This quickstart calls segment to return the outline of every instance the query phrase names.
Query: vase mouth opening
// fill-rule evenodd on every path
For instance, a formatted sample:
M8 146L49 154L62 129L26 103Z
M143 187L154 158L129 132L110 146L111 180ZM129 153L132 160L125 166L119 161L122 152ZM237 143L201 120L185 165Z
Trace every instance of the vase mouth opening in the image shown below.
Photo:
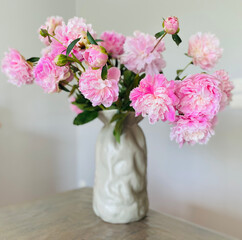
M117 109L110 109L112 110L106 110L100 111L99 110L98 117L105 125L110 123L110 122L112 118L118 111ZM128 111L128 114L125 120L125 123L128 125L138 124L143 118L141 115L137 116L136 118L135 113L136 112L130 111Z

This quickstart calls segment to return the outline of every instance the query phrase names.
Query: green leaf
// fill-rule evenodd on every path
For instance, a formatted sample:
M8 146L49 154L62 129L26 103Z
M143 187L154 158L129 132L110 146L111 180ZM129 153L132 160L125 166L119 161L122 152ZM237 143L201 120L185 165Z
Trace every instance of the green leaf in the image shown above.
M124 115L124 117L118 120L116 123L113 133L115 138L118 143L120 143L120 137L123 131L123 124L126 117L126 115Z
M107 70L107 65L104 65L102 69L101 76L103 80L107 79L107 75L108 71Z
M165 32L164 30L161 31L155 34L156 39L160 38Z
M98 117L98 112L96 111L85 111L81 113L74 119L73 124L76 125L82 125L91 121Z
M92 36L88 30L87 32L87 37L90 43L95 45L99 45L97 43Z
M59 89L64 90L62 91L70 92L70 90L68 89L60 83L59 84Z
M179 75L185 70L181 69L179 69L176 71L177 75Z
M95 39L96 42L104 42L104 40L100 39Z
M174 34L173 33L172 38L177 45L177 46L182 42L181 38L177 35L179 34Z
M110 122L111 123L118 120L119 119L120 119L125 115L122 113L116 113L112 118Z
M38 62L40 58L38 57L32 57L26 60L26 61L34 63L34 62Z
M66 52L66 56L68 56L76 44L81 38L78 38L74 40L68 45Z
M182 80L178 77L180 76L176 76L175 80Z

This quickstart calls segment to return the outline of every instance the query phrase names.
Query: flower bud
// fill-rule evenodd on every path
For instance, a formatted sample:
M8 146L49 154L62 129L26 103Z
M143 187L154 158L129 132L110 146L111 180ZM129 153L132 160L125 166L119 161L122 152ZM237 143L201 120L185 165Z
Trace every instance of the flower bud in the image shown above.
M164 20L163 24L165 32L169 34L174 34L178 32L179 30L179 23L178 18L174 16L175 17L169 17Z
M45 29L40 29L40 35L45 38L46 37L49 35L47 30Z
M67 58L69 58L65 55L61 54L59 55L57 55L54 60L54 63L58 66L65 66L67 64L68 60Z

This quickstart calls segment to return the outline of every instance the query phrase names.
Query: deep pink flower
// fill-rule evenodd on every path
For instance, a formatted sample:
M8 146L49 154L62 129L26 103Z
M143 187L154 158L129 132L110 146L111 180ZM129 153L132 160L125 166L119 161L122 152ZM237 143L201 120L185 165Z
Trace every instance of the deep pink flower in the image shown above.
M101 105L102 103L105 107L109 107L113 104L112 103L117 101L118 100L118 96L119 90L118 84L120 77L120 71L117 67L113 67L108 70L108 72L107 79L103 80L101 77L101 69L94 70L91 68L87 69L81 76L79 80L79 89L84 96L85 98L89 99L92 103L93 106Z
M211 136L215 134L213 129L214 125L214 121L209 120L204 116L199 116L195 117L189 116L178 116L176 122L174 122L174 127L172 127L170 135L171 140L174 140L182 147L183 144L187 142L188 144L193 145L196 143L202 144L206 144Z
M211 119L216 115L219 110L220 106L220 102L222 93L219 87L219 82L214 76L207 74L195 74L187 77L182 81L178 81L176 93L180 101L178 105L178 111L184 114L193 116L204 115Z
M142 79L138 87L132 90L130 94L131 105L135 110L137 116L141 114L144 118L147 114L149 119L152 124L158 121L159 119L163 121L167 120L172 122L175 120L175 116L176 112L175 107L178 103L178 99L174 93L175 85L174 81L168 81L163 74L158 74L153 76L149 75Z
M63 43L63 45L61 44L57 41L53 39L51 44L52 50L58 54L65 53L66 47L73 41L78 38L85 38L86 36L86 32L89 31L95 39L96 35L96 34L92 28L92 24L87 24L85 19L76 17L68 20L67 26L66 24L56 27L55 32L55 36L59 41ZM82 53L83 55L84 49L83 51L79 45L80 44L76 44L72 51L76 56L79 60L83 60Z
M53 60L55 60L53 58L47 55L46 55L41 58L40 59L38 63L34 68L34 72L35 80L36 84L40 86L44 89L45 92L50 93L56 92L60 91L58 85L60 81L64 81L68 82L72 79L72 75L70 71L69 66L65 66L61 67L57 66L56 65Z
M156 46L157 41L155 37L150 35L138 32L134 32L134 37L127 37L124 46L124 53L121 57L121 62L130 70L136 73L144 72L151 75L158 74L166 65L161 53L165 50L165 46L162 40L153 52L155 44Z
M120 56L124 52L123 47L126 38L124 35L117 33L113 31L105 31L107 32L103 32L100 37L100 38L104 41L100 43L113 58L116 58Z
M88 49L84 52L83 56L88 65L92 68L96 68L95 69L103 67L106 63L108 59L108 56L104 48L101 46L90 44L92 45L89 45Z
M5 54L4 58L2 60L2 72L6 74L9 79L8 81L13 84L19 86L26 84L32 84L34 80L33 71L33 66L25 60L25 59L17 50L13 49L9 49L9 52Z
M193 64L196 65L200 66L203 70L208 70L212 68L216 65L218 61L221 57L223 52L223 49L219 47L220 42L219 41L214 34L206 33L202 34L201 32L198 32L198 33L190 37L189 41L188 54L190 56L193 58Z
M74 113L79 114L83 112L83 110L82 110L75 105L71 103L74 102L76 100L74 96L70 96L72 97L68 97L70 98L68 99L70 103L70 108Z
M54 35L55 35L55 30L57 26L60 26L64 24L63 18L58 16L51 16L53 17L48 17L45 23L45 25L43 25L39 28L38 32L40 32L41 29L43 29L47 30L49 34ZM42 37L39 33L39 37L42 42L46 45L50 45L50 43L48 39L48 37Z
M179 23L178 18L174 16L175 17L169 17L164 20L164 28L165 32L167 32L169 34L174 34L178 31L179 27Z
M217 70L213 75L220 81L219 86L222 92L221 102L220 103L220 110L222 110L229 104L232 99L232 91L234 88L233 83L229 80L229 76L228 73L223 70Z

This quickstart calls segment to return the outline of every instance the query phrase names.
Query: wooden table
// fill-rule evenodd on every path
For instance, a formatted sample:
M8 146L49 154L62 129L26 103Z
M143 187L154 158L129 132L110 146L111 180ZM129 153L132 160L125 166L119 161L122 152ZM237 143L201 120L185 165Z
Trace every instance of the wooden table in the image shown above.
M222 236L188 223L154 211L150 210L148 216L141 221L129 224L116 225L103 222L101 219L95 216L92 210L92 188L84 188L82 189L62 193L46 199L33 202L25 205L9 207L0 209L0 240L81 240L231 240L232 238Z

